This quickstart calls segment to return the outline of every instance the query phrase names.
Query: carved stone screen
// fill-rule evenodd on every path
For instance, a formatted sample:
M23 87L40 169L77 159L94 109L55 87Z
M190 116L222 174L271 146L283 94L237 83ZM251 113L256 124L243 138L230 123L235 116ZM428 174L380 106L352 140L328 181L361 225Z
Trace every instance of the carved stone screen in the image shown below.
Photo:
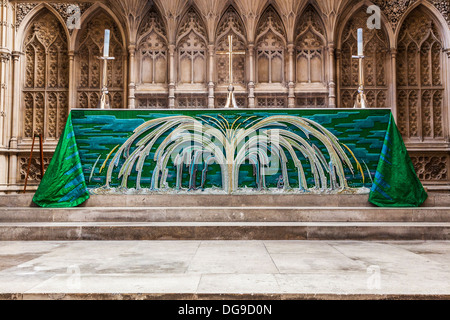
M242 51L246 49L246 40L245 31L241 19L233 7L230 6L227 10L219 23L219 26L217 32L216 51L223 52L228 51L229 47L228 39L228 35L233 35L233 49ZM225 55L217 55L216 58L217 80L218 85L229 85L229 58ZM245 56L241 55L235 55L233 58L233 77L234 83L244 85L245 83Z
M111 29L110 55L116 58L108 63L108 86L112 108L123 108L125 102L124 97L124 49L122 43L122 37L114 21L104 11L100 11L88 22L86 27L82 29L77 57L79 69L79 74L77 84L77 106L80 108L93 108L97 107L100 96L101 82L101 76L103 73L103 63L97 58L103 55L104 37L104 29Z
M298 83L320 83L324 82L324 49L326 40L325 29L318 14L310 4L304 14L304 19L299 20L299 23L296 30L296 58L297 68L296 77Z
M444 139L443 114L443 97L444 87L441 76L442 68L442 48L441 39L435 23L423 9L419 8L414 10L408 17L401 28L398 46L397 71L398 117L399 128L406 140L417 141L423 141L429 139Z
M342 35L341 62L339 85L340 85L340 107L353 107L356 97L359 81L359 63L356 59L352 59L352 55L357 55L357 28L363 28L364 32L364 67L365 85L367 100L370 107L378 107L382 108L388 106L388 89L386 68L387 69L389 43L384 29L368 29L366 8L362 8L349 20L345 27Z
M143 22L138 34L137 47L137 59L140 66L139 70L138 83L143 84L167 84L167 44L166 31L160 17L155 11L152 11L147 14L144 22Z
M35 135L42 134L45 139L57 139L64 128L68 113L68 87L69 83L67 41L65 33L60 23L54 15L48 11L44 11L33 20L25 39L24 48L26 60L25 80L23 90L24 114L23 138L31 138Z

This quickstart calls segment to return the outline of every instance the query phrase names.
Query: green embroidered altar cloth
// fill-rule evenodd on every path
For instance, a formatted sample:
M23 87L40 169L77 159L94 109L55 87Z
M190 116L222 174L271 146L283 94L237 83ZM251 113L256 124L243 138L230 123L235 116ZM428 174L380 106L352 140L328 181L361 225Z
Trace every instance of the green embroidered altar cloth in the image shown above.
M284 109L280 110L258 109L218 110L120 110L76 109L71 111L53 158L33 199L36 204L43 207L74 207L86 201L91 194L114 194L118 196L129 194L223 193L228 194L297 193L301 204L301 194L308 193L330 194L345 193L369 193L369 202L382 207L414 207L422 205L427 195L415 172L404 143L389 109Z

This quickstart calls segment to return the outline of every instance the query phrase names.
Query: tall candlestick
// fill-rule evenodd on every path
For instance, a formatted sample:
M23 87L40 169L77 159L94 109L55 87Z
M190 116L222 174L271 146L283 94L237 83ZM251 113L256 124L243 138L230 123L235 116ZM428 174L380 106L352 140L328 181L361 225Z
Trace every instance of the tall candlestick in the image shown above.
M366 96L364 90L364 66L363 62L364 56L363 33L363 29L361 28L357 30L358 55L357 56L353 56L353 58L358 59L359 59L359 81L358 94L355 103L355 108L366 108L368 105Z
M109 52L110 36L110 30L106 29L105 31L104 46L104 52L103 56L105 57L109 57Z
M99 101L99 108L104 109L109 109L110 107L108 92L107 83L108 85L108 79L107 75L108 73L108 69L107 64L108 60L112 60L116 59L113 57L109 57L110 41L110 30L106 29L105 32L104 41L103 56L99 57L98 58L98 59L103 60L103 73L102 82L101 97Z
M363 36L363 29L361 28L359 29L358 30L357 34L358 40L357 38L358 44L358 56L362 56L364 55Z

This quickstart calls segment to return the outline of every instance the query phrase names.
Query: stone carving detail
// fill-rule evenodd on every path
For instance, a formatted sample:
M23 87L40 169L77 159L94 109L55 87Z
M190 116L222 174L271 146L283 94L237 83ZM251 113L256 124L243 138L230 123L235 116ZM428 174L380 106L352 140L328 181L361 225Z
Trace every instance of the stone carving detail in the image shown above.
M442 47L439 33L432 19L419 7L412 12L403 25L400 31L398 47L397 66L398 116L399 127L405 139L443 138L444 134L442 118L443 112L443 99L444 89L441 77L441 63Z
M16 28L18 28L24 19L28 14L31 11L39 4L37 3L17 3L15 8L16 16Z
M33 10L39 3L16 3L16 28L19 27L22 22L29 12ZM59 14L65 22L69 18L69 14L67 12L68 7L73 4L69 3L49 3L49 5L53 7ZM82 14L93 5L93 3L83 2L81 3L80 2L76 3L80 8L80 13ZM74 30L69 30L70 34Z
M191 7L185 15L181 22L177 37L179 66L179 82L186 84L204 84L206 81L206 55L207 39L206 30L198 13Z
M297 97L297 106L301 108L323 108L327 107L327 98L324 96L320 95L304 94L306 95L299 94Z
M430 181L445 181L449 179L448 171L449 165L449 156L441 154L435 154L437 155L414 156L416 155L411 156L412 161L417 174L420 180L425 182Z
M324 47L326 42L325 29L319 15L311 5L309 5L303 14L304 18L300 19L296 31L296 47L297 83L324 83Z
M259 94L256 98L257 103L256 103L258 108L286 108L287 106L287 96L283 97L282 97L278 95L263 95L259 96Z
M395 1L385 0L373 0L372 2L379 6L386 16L394 30L398 27L398 23L408 8L412 5L418 1L416 0L399 0ZM447 0L426 0L435 6L444 17L450 25L450 2Z
M79 42L79 50L76 55L78 65L79 69L77 102L79 108L97 108L100 94L102 69L103 65L97 57L103 55L104 37L104 29L111 29L110 52L110 56L114 56L116 59L109 62L107 75L111 106L114 108L124 108L124 81L125 77L124 68L126 61L126 57L122 42L121 35L114 21L105 13L101 11L92 18L92 19L82 30Z
M139 82L147 84L163 84L167 83L167 41L165 28L160 17L153 7L146 16L139 31L137 50L138 50L138 63L140 64L139 73L140 73Z
M427 0L430 2L435 6L444 17L446 20L449 26L450 26L450 2L447 0Z
M199 108L197 109L207 108L208 104L207 102L207 98L203 95L188 95L186 96L179 96L177 99L177 107L181 109L194 109Z
M167 96L152 96L150 97L140 97L136 100L138 100L137 107L139 109L163 109L167 108L168 104L168 101Z
M216 51L228 51L229 46L228 39L228 35L233 35L233 50L246 50L246 43L245 30L241 19L233 7L230 6L221 19L217 31ZM229 61L228 56L220 55L216 55L217 79L218 85L229 85ZM233 77L234 83L244 85L245 81L245 56L241 55L235 55L233 58Z
M67 11L69 7L69 6L73 5L70 3L50 3L50 4L61 16L64 21L67 21L70 15ZM80 9L80 13L82 14L94 4L92 3L88 3L84 2L82 3L76 3L76 4ZM69 29L69 33L71 34L73 33L73 29Z
M378 107L382 108L387 107L388 88L386 76L387 63L389 58L388 53L389 44L384 30L379 30L375 29L371 30L367 28L367 17L366 8L362 8L349 21L345 27L342 37L342 44L340 65L340 103L341 107L351 108L354 104L359 80L359 69L357 59L352 59L352 55L357 55L357 36L356 31L359 27L364 29L364 53L365 55L364 64L365 86L368 103L370 107Z
M374 0L373 2L380 7L388 19L394 29L396 29L399 21L408 7L418 0L399 0L395 1L383 0Z
M31 164L29 172L28 179L29 184L36 184L40 182L42 177L41 176L41 161L39 157L32 157ZM29 163L29 157L19 157L19 175L20 181L25 181L28 167ZM44 157L44 172L47 168L51 160L51 157Z
M257 83L285 83L285 71L284 73L285 56L286 38L283 26L280 18L271 5L269 6L262 16L257 29L256 46L257 62L256 66L257 72Z
M236 101L236 103L239 108L246 108L247 106L247 96L244 94L237 94L235 95ZM226 104L227 99L227 95L219 94L216 98L216 107L219 108L223 108Z
M67 43L63 28L55 16L46 10L43 11L35 19L31 24L25 40L24 48L26 58L25 79L23 91L24 99L24 138L30 138L38 134L43 134L44 138L57 139L64 128L68 113L68 62Z

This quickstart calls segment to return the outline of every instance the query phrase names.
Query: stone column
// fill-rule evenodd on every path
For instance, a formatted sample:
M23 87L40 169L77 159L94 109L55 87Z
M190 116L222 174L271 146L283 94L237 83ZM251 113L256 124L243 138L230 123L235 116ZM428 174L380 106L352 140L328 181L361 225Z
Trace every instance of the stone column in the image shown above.
M211 43L208 47L209 62L208 67L208 108L212 109L215 108L215 95L214 88L215 90L214 79L214 65L215 45Z
M335 77L337 82L336 83L336 91L335 89L336 96L335 103L335 107L338 107L340 103L339 98L340 100L340 91L339 82L340 76L341 54L341 50L337 49L335 51L336 58L336 62Z
M9 144L9 149L17 149L18 147L19 128L20 116L20 90L21 90L19 81L20 77L20 58L23 54L17 51L12 51L12 60L13 64L12 69L12 79L11 83L13 83L11 105L12 103L12 123L11 138ZM17 185L18 161L18 156L15 152L10 154L9 169L9 185Z
M76 93L75 85L76 81L75 81L77 74L76 76L74 65L74 58L75 54L73 50L68 52L69 62L69 86L68 84L69 90L68 95L69 107L68 105L69 111L73 108L76 108L76 102L75 91Z
M7 128L7 109L8 101L7 101L9 96L8 91L8 87L9 69L10 57L11 55L8 49L0 47L0 148L6 146ZM8 115L8 118L10 118L10 115Z
M169 93L168 100L169 108L173 109L174 107L175 109L175 46L176 45L173 44L169 45L169 87L168 85Z
M335 72L336 68L335 63L335 48L334 43L330 43L328 48L329 58L329 104L328 102L329 108L336 108L336 87Z
M10 16L10 6L9 1L5 0L0 1L0 187L6 187L8 182L8 163L9 157L7 152L8 146L8 141L10 133L11 109L10 96L11 98L10 77L11 45L10 43L12 39L10 36L12 27Z
M450 48L447 48L442 51L444 51L444 55L443 70L446 70L443 75L443 82L445 83L444 92L444 101L443 99L444 106L448 106L450 103ZM447 127L449 126L450 122L450 111L448 108L444 108L444 116L446 112L447 114ZM447 139L450 135L450 132L448 132L447 130ZM450 129L446 129L448 130L450 131Z
M248 93L248 107L251 108L255 108L255 82L254 84L255 78L255 68L254 49L254 45L255 44L252 43L248 44L248 53L249 59L248 57L249 68L249 72Z
M289 69L288 76L288 107L291 108L295 108L295 71L294 56L295 50L295 46L293 43L289 43L288 46L288 52L289 62L288 71Z
M397 120L397 82L396 63L397 49L393 48L391 50L391 80L392 78L391 87L391 105L392 113L394 117L395 120Z
M2 0L0 4L0 149L6 145L6 130L5 126L7 121L6 120L6 110L7 102L6 98L8 95L8 87L7 82L9 77L7 73L9 71L8 65L9 67L11 53L8 47L8 23L9 25L8 16L8 10L9 2L5 0ZM0 184L1 182L1 177L2 173L0 171ZM0 167L5 169L5 166Z
M7 73L9 68L8 67L10 60L10 53L4 48L0 48L0 186L7 186L8 173L7 166L8 160L8 154L3 152L7 147L8 125L8 119L11 119L11 115L7 112L6 107L7 109L8 86L7 81L8 77Z
M128 48L129 52L129 87L128 108L130 109L134 109L136 108L135 101L136 79L136 66L135 61L136 47L134 44L130 44Z

